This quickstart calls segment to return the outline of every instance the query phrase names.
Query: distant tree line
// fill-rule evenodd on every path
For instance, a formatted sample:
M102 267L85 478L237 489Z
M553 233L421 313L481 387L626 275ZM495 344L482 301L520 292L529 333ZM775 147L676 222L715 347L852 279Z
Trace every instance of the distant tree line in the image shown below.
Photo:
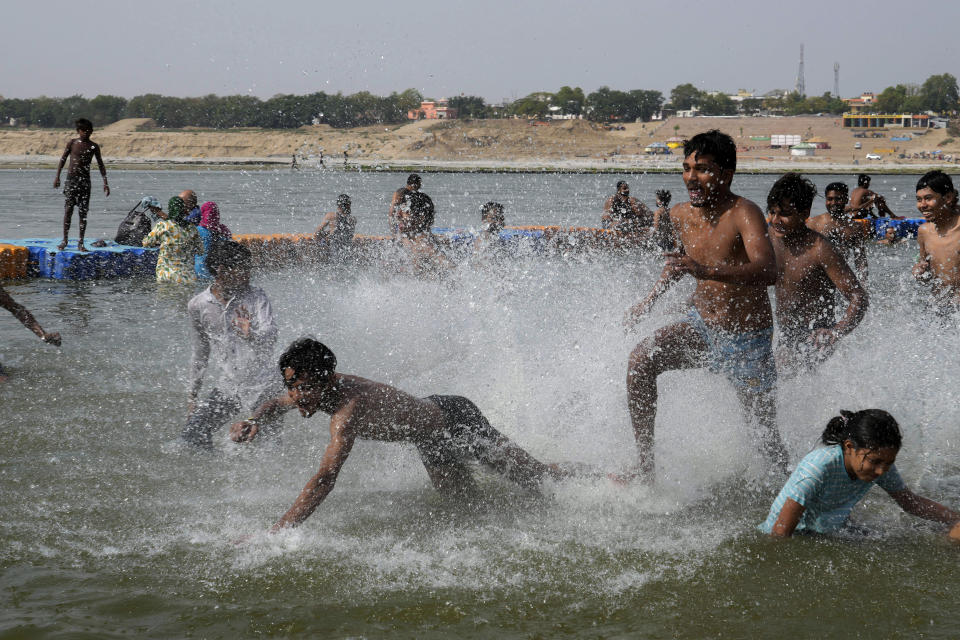
M0 99L0 123L5 124L14 119L19 125L72 128L75 118L88 117L98 127L126 118L152 118L160 127L175 128L190 126L218 129L241 127L288 129L319 122L340 128L405 122L409 111L419 107L423 97L415 88L383 97L364 92L347 95L320 92L304 95L277 95L265 100L251 96L207 96L182 98L148 94L128 99L101 94L89 100L81 96L61 98ZM723 93L703 91L688 83L675 86L667 103L660 91L639 89L621 91L604 86L587 95L580 87L563 86L556 92L539 91L503 105L488 104L482 97L462 95L449 98L449 106L458 110L460 118L474 119L508 117L544 118L548 116L583 117L593 121L648 121L663 109L684 110L695 108L703 115L839 113L850 110L847 103L828 92L820 96L807 96L794 92L735 100ZM887 113L932 111L945 114L956 113L960 107L957 79L949 73L930 76L922 85L900 84L884 89L876 98L876 111Z
M408 110L419 107L422 97L415 89L383 97L367 92L361 92L350 95L317 93L302 95L277 95L265 100L252 96L207 96L182 98L148 94L135 97L129 100L122 97L99 95L89 100L81 96L58 98L0 99L0 123L9 123L12 117L19 125L72 128L76 118L85 117L100 127L125 118L152 118L160 127L175 128L190 126L219 129L235 127L253 127L283 129L294 128L318 122L337 127L350 127L384 123L396 123L406 120Z

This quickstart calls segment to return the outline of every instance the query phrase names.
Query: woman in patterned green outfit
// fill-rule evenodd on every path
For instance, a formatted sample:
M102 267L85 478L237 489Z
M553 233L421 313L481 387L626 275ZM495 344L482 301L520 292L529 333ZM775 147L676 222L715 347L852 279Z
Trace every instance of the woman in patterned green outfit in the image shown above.
M160 219L153 229L142 241L144 247L160 246L156 267L156 282L190 283L196 280L194 265L194 255L201 253L201 244L196 227L186 221L187 211L183 200L179 197L172 197L168 203L168 212L160 214Z

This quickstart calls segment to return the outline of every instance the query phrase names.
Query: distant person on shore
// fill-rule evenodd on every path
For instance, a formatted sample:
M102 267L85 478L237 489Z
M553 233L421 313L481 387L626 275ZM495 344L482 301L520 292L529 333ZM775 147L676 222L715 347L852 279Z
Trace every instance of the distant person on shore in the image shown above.
M490 201L481 206L480 213L480 232L473 243L473 255L478 258L488 258L497 257L503 248L500 234L505 226L505 220L504 207L501 203Z
M661 251L670 252L675 250L674 238L675 234L670 216L670 204L672 197L671 191L664 189L660 189L656 191L656 209L653 215L652 233L651 236L653 242Z
M59 333L55 332L50 333L46 332L27 309L15 301L5 289L0 284L0 306L10 312L26 327L38 336L43 342L59 346L61 345L61 337ZM0 362L0 383L5 383L8 379L8 375Z
M960 514L938 503L909 491L894 462L902 446L902 434L896 421L888 412L878 409L867 409L858 412L843 411L829 421L821 436L823 446L806 455L793 472L775 500L764 523L759 526L762 531L774 537L783 538L790 537L795 533L827 534L845 532L862 534L865 530L848 524L849 515L858 502L876 485L884 489L903 510L912 515L948 525L950 538L960 541Z
M630 189L628 183L624 181L618 181L616 185L616 192L604 202L604 212L601 218L601 226L605 229L612 229L620 232L634 234L648 230L653 223L653 215L646 206L637 199L630 196Z
M872 180L868 174L859 174L857 180L857 186L850 194L850 201L849 208L853 218L871 218L887 216L893 219L902 219L901 215L897 217L888 206L884 197L869 189ZM874 212L873 206L877 207L877 212Z
M278 331L269 299L263 290L250 284L251 254L247 248L234 241L227 240L213 245L206 264L214 277L214 283L191 299L187 306L192 332L192 380L189 392L187 423L182 433L183 439L189 443L204 448L212 447L212 434L244 410L249 411L283 392L282 380L273 363L273 357ZM215 381L203 401L197 401L210 362L216 370ZM275 433L280 429L280 414L261 423L264 432Z
M169 199L167 212L158 211L159 221L141 243L145 247L159 247L156 269L156 281L180 284L196 282L194 257L203 250L196 227L186 222L187 211L183 200L176 196Z
M405 185L399 189L395 191L392 198L388 215L391 232L396 238L399 234L399 221L398 208L406 202L408 203L410 195L414 193L419 193L422 185L421 177L417 174L410 174L407 179ZM430 204L431 212L434 208L433 203L429 196L422 194ZM430 224L434 221L431 217Z
M183 200L187 213L185 220L186 223L196 226L200 223L202 213L198 204L198 199L196 193L192 190L185 190L178 196Z
M950 177L939 169L927 173L918 182L916 188L917 209L926 221L918 228L917 239L919 258L913 269L914 276L922 283L930 285L935 298L944 312L960 311L960 206L957 192Z
M127 215L120 224L114 240L117 244L128 246L140 247L144 238L148 235L152 227L151 215L156 216L160 209L160 204L158 199L151 196L145 196Z
M110 195L105 168L102 159L100 146L90 139L93 131L93 125L88 119L80 118L75 123L78 137L69 140L59 162L53 186L57 189L60 185L60 176L68 156L70 160L63 192L65 197L63 225L63 240L57 249L64 250L67 246L74 206L78 211L79 222L78 251L87 251L84 241L91 191L90 163L92 159L96 159L100 173L103 179L103 190L106 197Z
M638 454L637 471L626 476L652 478L654 471L654 428L657 406L657 378L667 371L706 366L725 375L732 383L747 417L759 425L758 445L775 467L785 470L788 458L776 425L776 373L772 348L773 316L767 287L776 283L776 259L762 211L754 203L730 191L736 168L736 145L731 137L715 129L695 136L685 143L682 177L691 201L674 206L670 211L679 249L666 255L666 265L648 297L630 309L626 319L629 326L638 322L670 287L688 273L698 281L685 319L662 328L636 346L630 355L626 379L628 403Z
M314 237L323 252L326 261L341 263L347 259L352 251L357 219L352 213L352 204L350 196L346 194L340 194L336 199L337 210L326 213L315 231Z
M835 349L839 339L852 331L861 321L868 307L868 296L847 264L826 238L806 226L816 191L814 184L796 173L788 173L775 182L767 198L771 235L777 263L777 279L775 287L777 325L779 330L776 359L781 374L815 366L829 357ZM836 321L835 302L837 291L847 300L847 309L842 319Z
M866 242L870 235L867 227L854 219L853 211L849 206L848 186L842 182L834 182L827 185L824 191L827 212L813 217L807 221L807 226L826 238L837 252L846 260L853 258L853 266L859 282L865 283L868 276L868 263L866 251Z
M303 417L309 417L320 411L330 415L330 439L316 472L307 483L291 507L271 528L271 532L298 525L308 518L332 491L342 467L358 440L411 443L416 447L433 485L438 491L467 499L476 497L476 483L466 463L475 460L525 489L536 491L545 477L563 478L568 474L556 466L541 463L491 426L475 404L463 396L440 395L418 398L395 387L356 376L336 372L337 360L331 349L311 338L302 338L293 342L280 357L279 365L288 393L258 406L248 420L231 425L231 438L237 442L248 442L256 437L264 421L295 407Z
M293 170L299 170L300 168L297 159L296 153L295 153L293 154L292 155L292 159L290 168Z
M200 206L201 215L199 224L196 229L201 242L202 254L195 256L195 271L198 277L205 279L211 278L212 274L206 266L206 258L210 253L214 245L220 242L231 240L232 236L231 230L220 222L220 212L217 203L209 201Z

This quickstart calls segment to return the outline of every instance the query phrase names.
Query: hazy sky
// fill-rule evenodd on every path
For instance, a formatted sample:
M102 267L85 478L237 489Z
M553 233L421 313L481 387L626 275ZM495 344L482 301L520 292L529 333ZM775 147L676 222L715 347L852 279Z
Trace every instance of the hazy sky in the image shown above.
M427 96L480 95L492 103L566 85L582 87L587 94L603 85L618 89L657 89L667 95L674 85L689 81L701 89L733 92L740 88L762 92L777 88L794 88L801 42L805 45L806 93L814 96L833 89L833 63L840 62L840 93L846 97L900 83L921 82L930 75L948 72L960 78L960 4L957 0L844 2L840 0L702 2L594 1L447 1L442 8L427 8L427 2L258 0L145 2L33 0L4 3L0 27L0 96L19 97L113 94L128 97L149 92L179 96L246 94L267 97L278 93L353 92L364 90L380 95L413 87Z

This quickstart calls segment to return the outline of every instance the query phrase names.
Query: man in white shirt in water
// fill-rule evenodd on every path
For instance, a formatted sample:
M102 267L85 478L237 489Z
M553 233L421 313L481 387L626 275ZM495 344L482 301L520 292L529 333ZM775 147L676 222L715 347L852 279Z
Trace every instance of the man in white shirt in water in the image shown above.
M262 289L250 285L251 254L248 249L233 241L215 244L207 258L207 266L215 278L212 285L189 301L188 310L193 340L192 377L188 408L188 421L181 435L188 443L204 448L212 448L212 433L234 418L242 409L251 410L261 402L282 392L283 382L273 363L273 355L278 332L269 300ZM203 401L197 401L211 355L220 377ZM262 425L266 435L279 429L279 417Z

